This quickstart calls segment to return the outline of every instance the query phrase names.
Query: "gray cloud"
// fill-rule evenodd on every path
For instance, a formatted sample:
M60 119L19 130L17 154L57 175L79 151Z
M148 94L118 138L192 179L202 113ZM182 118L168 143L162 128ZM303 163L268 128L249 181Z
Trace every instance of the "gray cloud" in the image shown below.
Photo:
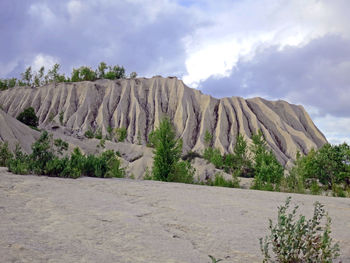
M105 61L110 64L117 64L125 66L128 71L136 71L142 75L164 74L181 75L186 71L185 64L185 51L182 39L191 33L200 23L191 14L190 9L181 6L167 1L153 1L142 3L138 1L99 1L91 0L77 1L59 0L61 1L20 1L26 4L19 4L15 1L2 1L0 5L0 22L2 35L6 41L1 41L0 52L1 59L0 70L0 75L12 76L22 72L25 66L31 64L36 55L42 54L58 58L63 66L63 71L69 72L73 66L87 65L96 66L101 61ZM3 70L12 66L11 70Z
M330 114L334 116L350 116L350 110L349 104L350 100L350 40L337 35L328 35L314 40L302 47L287 47L280 51L278 46L268 47L261 46L257 51L254 57L248 61L241 59L233 69L230 76L225 78L216 79L212 77L201 83L201 88L205 93L209 93L217 97L232 96L241 96L245 97L254 96L261 96L275 99L282 98L294 103L299 103L316 108L319 112L318 115Z

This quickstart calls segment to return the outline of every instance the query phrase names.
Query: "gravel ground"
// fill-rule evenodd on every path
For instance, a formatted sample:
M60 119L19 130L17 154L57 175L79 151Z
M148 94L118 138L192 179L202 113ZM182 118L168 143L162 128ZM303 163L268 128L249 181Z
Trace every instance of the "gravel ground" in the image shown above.
M283 203L288 195L292 195L292 202L300 205L300 212L310 217L313 209L313 203L317 200L324 204L333 220L332 227L332 236L340 243L343 263L350 262L350 199L256 191L159 182L122 179L98 179L92 178L68 179L14 175L7 172L5 168L0 168L0 262L128 262L132 263L143 262L155 263L176 262L210 263L209 255L224 259L224 262L261 262L258 239L267 233L268 218L276 219L277 206Z

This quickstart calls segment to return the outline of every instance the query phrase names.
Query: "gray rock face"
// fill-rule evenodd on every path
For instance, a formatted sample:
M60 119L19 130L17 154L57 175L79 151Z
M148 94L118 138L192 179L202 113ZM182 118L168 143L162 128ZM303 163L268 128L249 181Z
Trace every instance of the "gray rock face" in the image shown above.
M235 145L237 135L241 134L251 143L250 137L260 129L263 133L269 146L283 165L288 165L295 157L297 150L305 154L312 148L318 148L327 142L325 137L316 127L302 106L293 105L283 101L268 101L261 98L244 99L237 97L218 99L203 94L198 90L189 88L180 80L173 78L154 77L149 79L144 78L116 80L99 80L94 82L62 83L36 88L21 87L0 92L0 104L5 112L15 117L27 107L32 106L35 110L39 118L39 126L45 128L58 128L66 133L80 137L90 128L94 129L101 128L103 134L107 134L108 127L116 128L124 126L127 130L127 142L136 144L141 140L141 144L146 144L148 135L159 123L163 116L169 116L174 123L177 133L183 140L184 152L191 151L203 152L204 147L204 135L207 130L213 134L214 138L213 146L219 148L222 153L231 152ZM59 115L64 116L61 123Z

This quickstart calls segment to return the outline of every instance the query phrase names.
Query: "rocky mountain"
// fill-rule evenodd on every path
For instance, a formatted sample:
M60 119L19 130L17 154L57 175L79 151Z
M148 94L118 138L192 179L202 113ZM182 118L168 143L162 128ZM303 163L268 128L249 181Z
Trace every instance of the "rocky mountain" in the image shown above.
M312 148L318 148L327 142L325 137L316 127L307 113L302 106L290 104L284 101L268 101L261 98L244 99L240 97L234 97L219 99L203 94L198 90L187 87L182 81L172 77L166 78L155 77L148 79L144 78L113 80L99 80L92 82L64 83L52 84L38 88L24 87L18 87L0 92L0 105L5 112L14 117L31 105L39 118L39 127L49 129L79 138L89 129L95 130L101 129L103 134L107 134L108 128L126 127L127 131L127 142L135 144L139 143L146 144L148 135L158 124L163 116L169 116L173 122L178 134L183 140L184 152L191 151L202 152L204 148L204 135L207 129L214 136L213 146L220 149L221 153L232 152L235 144L237 135L241 134L250 142L250 137L260 129L263 133L269 146L283 165L288 165L295 157L297 150L305 154Z

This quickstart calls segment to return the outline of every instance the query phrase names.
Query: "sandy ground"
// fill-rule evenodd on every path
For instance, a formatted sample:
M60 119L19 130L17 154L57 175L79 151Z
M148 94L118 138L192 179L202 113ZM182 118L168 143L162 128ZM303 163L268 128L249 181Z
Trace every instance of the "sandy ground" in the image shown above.
M0 262L153 262L194 262L198 263L210 261L208 255L226 259L222 262L261 262L258 239L267 233L268 218L276 218L277 206L283 203L288 194L213 187L121 179L106 179L84 178L75 180L34 176L21 176L8 173L5 168L0 168ZM350 262L350 199L302 195L292 195L292 201L300 205L302 213L311 216L314 201L318 200L325 205L333 220L332 229L334 239L340 242L343 263Z

